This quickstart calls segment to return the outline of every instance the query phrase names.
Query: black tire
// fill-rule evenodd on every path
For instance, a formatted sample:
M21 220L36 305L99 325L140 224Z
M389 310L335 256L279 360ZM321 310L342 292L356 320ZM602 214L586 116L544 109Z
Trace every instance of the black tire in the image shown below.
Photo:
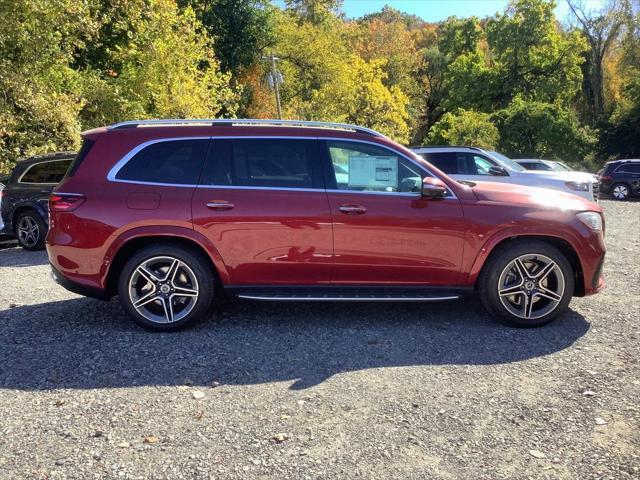
M552 245L539 240L521 240L515 242L489 258L482 271L478 281L478 292L483 305L491 315L509 325L519 327L538 327L551 321L566 310L573 294L575 281L573 268L563 253ZM542 274L543 270L538 271L546 261L550 272L540 280L532 280L533 274ZM527 271L521 282L518 276L519 269L515 262L519 258ZM529 318L526 318L527 305L533 305ZM511 277L513 287L506 283ZM533 309L537 304L539 310L535 314ZM514 296L508 296L508 292L515 292ZM550 295L560 300L551 300ZM554 267L547 260L554 262ZM523 284L521 289L519 283Z
M622 201L629 199L631 192L629 185L622 183L616 183L612 185L610 190L612 198L615 200Z
M18 215L14 227L14 233L20 246L26 250L31 251L36 251L44 249L47 231L47 227L41 216L34 210L28 210Z
M215 275L209 259L196 250L170 243L159 243L139 250L130 257L123 267L118 280L118 291L121 303L126 311L137 324L149 330L166 332L178 330L192 324L207 315L211 306L214 296ZM160 265L174 265L173 260L178 260L176 280L169 279L171 266L164 270ZM152 273L155 279L162 279L163 281L150 280L138 269L142 265L147 273ZM190 290L198 293L194 300L192 295L179 295ZM147 301L146 305L134 307L134 299L139 303ZM162 278L165 274L168 278Z

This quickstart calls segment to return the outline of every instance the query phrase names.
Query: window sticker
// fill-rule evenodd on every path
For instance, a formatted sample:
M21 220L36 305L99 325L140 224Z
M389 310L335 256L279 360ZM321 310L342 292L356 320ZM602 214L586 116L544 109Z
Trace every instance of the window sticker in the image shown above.
M377 156L355 155L349 157L348 182L348 187L364 188L362 187L398 188L398 158L391 156Z

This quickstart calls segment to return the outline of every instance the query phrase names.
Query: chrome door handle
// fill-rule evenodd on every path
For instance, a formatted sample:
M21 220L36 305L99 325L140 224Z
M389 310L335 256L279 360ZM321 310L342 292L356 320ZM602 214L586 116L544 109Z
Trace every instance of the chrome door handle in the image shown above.
M224 201L211 201L206 204L207 208L213 210L221 211L233 209L235 205L231 203Z
M349 214L362 214L366 213L367 210L364 206L360 205L341 205L340 207L339 205L339 209L342 213Z

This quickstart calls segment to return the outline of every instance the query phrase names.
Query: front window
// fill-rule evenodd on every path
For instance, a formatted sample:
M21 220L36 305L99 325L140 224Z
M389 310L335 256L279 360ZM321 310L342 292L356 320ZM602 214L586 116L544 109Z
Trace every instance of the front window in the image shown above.
M526 170L526 169L506 156L498 152L494 151L488 151L489 154L499 161L506 167L511 170L521 172Z
M338 190L413 193L420 193L422 185L423 173L418 166L390 150L369 144L344 141L329 141L327 144Z

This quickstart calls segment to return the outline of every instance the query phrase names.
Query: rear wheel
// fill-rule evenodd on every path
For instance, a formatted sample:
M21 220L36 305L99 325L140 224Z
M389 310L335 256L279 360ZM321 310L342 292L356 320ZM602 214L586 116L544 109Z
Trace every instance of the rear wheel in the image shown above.
M31 251L42 250L44 247L47 228L43 220L37 212L32 210L20 214L16 220L15 235L19 244L25 249Z
M572 267L564 255L556 248L544 242L533 240L529 241L520 241L506 248L505 251L491 258L485 266L479 280L479 291L481 300L485 308L494 316L511 325L521 327L534 327L548 323L566 310L574 292L574 276Z
M617 183L612 186L611 191L612 197L616 200L624 200L628 199L630 195L630 191L629 187L625 184L621 183Z
M136 323L145 328L158 331L172 331L186 326L205 316L209 310L214 296L214 275L208 260L198 252L187 248L170 244L160 244L144 248L133 255L125 264L119 278L118 289L121 303Z

